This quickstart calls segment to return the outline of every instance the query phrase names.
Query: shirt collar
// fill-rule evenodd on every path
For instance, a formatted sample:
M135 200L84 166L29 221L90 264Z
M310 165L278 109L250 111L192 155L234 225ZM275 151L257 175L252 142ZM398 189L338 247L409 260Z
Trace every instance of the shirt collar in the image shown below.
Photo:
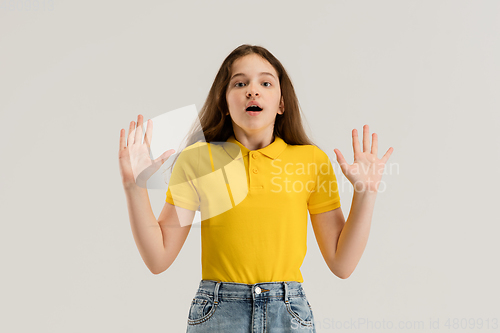
M256 151L261 153L266 156L274 160L282 153L287 146L287 143L282 139L279 136L275 135L275 139L272 143L265 147L257 150ZM231 135L226 142L234 143L238 145L240 149L243 156L247 156L250 150L243 145L237 140L235 139L234 135Z

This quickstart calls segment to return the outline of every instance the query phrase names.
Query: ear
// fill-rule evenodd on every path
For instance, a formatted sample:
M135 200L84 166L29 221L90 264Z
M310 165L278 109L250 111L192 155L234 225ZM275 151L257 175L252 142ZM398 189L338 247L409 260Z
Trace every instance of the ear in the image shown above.
M279 108L278 114L283 114L284 112L284 100L282 95L280 103Z

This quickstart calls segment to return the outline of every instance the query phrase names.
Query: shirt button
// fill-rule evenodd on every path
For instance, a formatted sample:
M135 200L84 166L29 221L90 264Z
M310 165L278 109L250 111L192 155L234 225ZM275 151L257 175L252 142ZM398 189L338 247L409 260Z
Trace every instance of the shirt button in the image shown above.
M257 286L255 289L256 294L260 294L261 292L261 288Z
M258 171L255 167L253 170L254 175L255 174L259 173L258 172Z
M252 158L256 159L257 158L257 154L256 153L252 153Z

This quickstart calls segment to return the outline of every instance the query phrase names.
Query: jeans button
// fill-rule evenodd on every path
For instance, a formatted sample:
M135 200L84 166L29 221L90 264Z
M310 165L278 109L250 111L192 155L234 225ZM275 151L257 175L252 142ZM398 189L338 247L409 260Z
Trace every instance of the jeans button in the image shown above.
M260 294L261 292L261 288L257 286L255 289L256 294Z

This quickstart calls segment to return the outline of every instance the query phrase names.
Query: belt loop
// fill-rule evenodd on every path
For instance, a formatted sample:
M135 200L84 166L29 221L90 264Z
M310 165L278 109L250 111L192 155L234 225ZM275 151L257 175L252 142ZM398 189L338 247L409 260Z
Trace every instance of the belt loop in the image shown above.
M214 296L214 303L217 304L218 304L218 297L219 287L221 283L220 281L218 282L217 283L215 287Z
M286 281L283 282L284 286L284 300L287 305L289 303L288 296L288 286Z

